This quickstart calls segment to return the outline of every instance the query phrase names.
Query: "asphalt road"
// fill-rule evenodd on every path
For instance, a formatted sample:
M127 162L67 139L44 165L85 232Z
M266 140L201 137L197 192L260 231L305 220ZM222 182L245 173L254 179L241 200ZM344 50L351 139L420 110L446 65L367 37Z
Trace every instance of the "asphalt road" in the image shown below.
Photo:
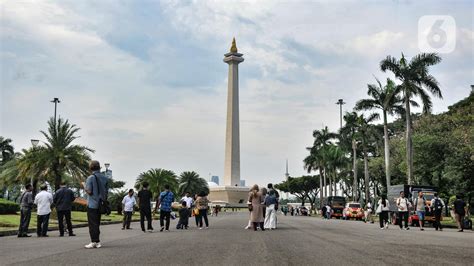
M279 228L273 231L257 232L243 229L248 217L245 213L231 213L216 217L210 217L210 228L206 230L199 230L193 225L188 231L173 229L177 221L172 221L172 228L170 232L142 233L137 222L132 224L133 230L121 231L121 225L110 225L101 227L103 248L87 250L83 247L89 240L87 228L76 229L76 237L58 237L58 232L50 232L50 238L27 238L5 237L0 238L0 265L16 264L21 265L175 265L352 265L398 265L403 264L416 265L474 265L474 231L459 233L453 229L445 229L442 233L429 228L422 232L415 227L408 231L402 231L393 226L386 230L380 230L376 224L365 224L361 222L336 220L329 221L311 217L289 217L279 216ZM159 223L154 222L155 230Z

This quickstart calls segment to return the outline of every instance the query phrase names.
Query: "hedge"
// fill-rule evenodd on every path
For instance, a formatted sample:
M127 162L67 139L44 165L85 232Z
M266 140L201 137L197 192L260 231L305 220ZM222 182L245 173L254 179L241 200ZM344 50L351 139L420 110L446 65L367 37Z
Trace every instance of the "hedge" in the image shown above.
M20 210L20 205L12 201L10 201L0 198L0 214L16 214L16 212Z

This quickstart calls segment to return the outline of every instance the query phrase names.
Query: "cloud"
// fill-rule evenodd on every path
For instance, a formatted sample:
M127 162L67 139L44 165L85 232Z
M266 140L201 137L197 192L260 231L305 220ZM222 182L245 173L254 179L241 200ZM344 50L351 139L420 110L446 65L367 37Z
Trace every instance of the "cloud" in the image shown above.
M129 2L107 1L49 1L21 2L2 3L0 59L1 63L1 134L13 139L17 149L30 146L29 139L38 137L52 111L51 98L58 97L63 101L58 107L59 114L81 127L79 143L96 149L94 158L111 163L115 175L131 186L138 174L152 167L162 167L179 171L196 169L204 178L210 173L222 176L226 109L227 66L222 60L234 35L245 60L240 66L241 154L242 176L249 183L277 182L283 179L285 158L290 160L290 174L303 175L302 161L312 140L311 131L327 124L331 130L337 130L339 122L337 99L342 98L348 103L343 108L349 111L357 100L366 96L366 83L373 83L373 74L383 80L388 74L379 71L379 61L390 53L398 57L402 51L411 56L417 53L416 22L423 12L449 11L456 18L458 26L458 44L454 53L443 55L443 63L432 68L443 87L444 101L435 100L435 111L439 112L469 93L473 74L472 62L473 50L472 14L466 8L434 3L423 9L414 8L424 3L391 3L384 5L351 1L340 4L328 2L306 2L284 3L272 1L184 1L133 1Z

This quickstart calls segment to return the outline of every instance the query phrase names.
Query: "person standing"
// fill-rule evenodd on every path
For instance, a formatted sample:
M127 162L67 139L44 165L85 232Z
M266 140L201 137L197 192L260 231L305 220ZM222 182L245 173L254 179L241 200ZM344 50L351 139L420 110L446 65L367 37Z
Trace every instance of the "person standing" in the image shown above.
M188 229L189 218L191 214L191 212L189 208L188 209L185 201L182 201L181 204L182 205L180 209L179 210L179 219L178 223L176 227L178 229Z
M72 204L74 202L75 198L73 191L66 186L66 181L62 180L59 188L54 195L53 201L56 207L60 234L60 238L64 236L64 217L67 225L68 235L70 236L74 236L71 220L71 216Z
M403 228L402 225L402 221L404 221L405 226L405 230L409 230L408 223L408 214L409 208L411 205L407 198L406 199L405 195L403 191L400 192L400 197L396 200L398 211L398 217L400 230L404 229Z
M198 196L195 202L196 207L199 211L198 219L199 229L203 229L203 219L207 230L208 226L209 228L209 223L207 215L208 214L209 206L209 201L207 197L207 194L203 191L198 194Z
M33 202L32 189L32 185L28 183L25 187L26 191L24 191L20 199L20 213L21 211L20 220L20 224L19 228L18 237L31 237L31 235L28 235L28 230L30 222L31 216L31 212L34 201Z
M138 193L138 203L140 211L140 221L141 229L144 233L145 231L145 226L144 221L146 217L147 223L147 230L150 232L154 231L153 230L152 223L151 206L151 202L152 194L148 189L149 183L145 181L142 185L142 189Z
M253 225L253 229L257 232L257 227L260 226L261 230L264 231L264 225L263 208L262 204L263 198L262 194L259 190L259 188L257 184L255 184L252 188L250 194L249 192L249 197L248 202L250 202L249 206L250 214L250 219Z
M454 207L455 217L458 224L458 232L463 232L463 225L464 217L466 213L466 203L462 200L462 196L458 194L457 196L456 194L456 199L454 202Z
M377 213L378 211L379 216L380 228L383 229L388 229L388 224L389 226L388 220L388 216L390 205L388 200L387 200L385 195L382 195L381 199L378 202Z
M37 206L37 237L48 237L47 233L48 229L50 213L51 213L51 205L53 202L53 198L52 194L47 191L47 184L42 184L40 188L41 190L36 196L34 202Z
M328 220L331 219L331 212L332 210L330 206L329 205L328 203L326 206L326 217Z
M442 230L442 226L440 220L441 222L442 211L445 206L445 205L444 201L440 198L439 197L437 192L435 192L434 195L434 197L431 201L431 208L435 218L433 225L434 226L436 231L440 230L441 232Z
M88 196L87 201L88 208L87 209L87 216L91 243L85 245L85 248L90 249L95 248L99 248L102 246L100 242L100 232L101 214L99 206L100 202L107 200L108 188L108 178L104 174L100 172L100 165L99 161L93 160L89 163L89 168L92 174L88 177L85 183L82 183Z
M372 203L368 202L366 208L365 217L365 221L363 222L368 223L366 222L370 221L370 223L374 223L374 220L372 215L373 211Z
M181 202L185 202L186 204L186 209L187 207L190 211L191 210L193 202L193 198L191 197L190 196L190 192L186 192L185 194L186 195L182 197Z
M123 221L123 225L122 230L128 229L132 229L130 227L132 217L136 203L136 200L134 196L134 190L130 189L127 195L123 197L122 203L124 212Z
M265 229L269 229L271 230L276 229L276 219L277 201L274 190L270 190L269 194L265 199L264 203L266 207L266 213L264 221L264 227Z
M160 232L162 232L165 228L165 221L166 219L166 231L169 231L170 220L171 214L171 206L174 201L174 194L170 191L170 187L167 183L164 187L166 188L165 189L164 191L160 193L160 195L157 200L155 209L155 213L159 205L160 207L160 225L161 227Z
M416 198L415 203L416 213L419 219L419 224L421 232L422 231L424 231L424 222L426 205L426 201L423 195L423 192L421 191L418 192L418 197Z

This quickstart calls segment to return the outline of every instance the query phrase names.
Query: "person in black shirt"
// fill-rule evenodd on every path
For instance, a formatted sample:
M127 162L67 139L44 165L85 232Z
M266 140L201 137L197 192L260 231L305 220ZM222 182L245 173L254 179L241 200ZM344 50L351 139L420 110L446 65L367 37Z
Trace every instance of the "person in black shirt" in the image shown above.
M181 204L182 204L182 206L179 211L179 219L178 223L176 227L178 229L188 229L188 224L191 213L190 209L187 208L187 206L186 202L183 201Z
M464 217L466 213L465 209L466 205L466 204L462 199L461 195L456 195L456 199L454 202L454 207L455 217L458 224L458 228L459 228L458 232L463 232L463 223Z
M146 217L147 223L147 227L148 231L152 232L153 230L152 224L151 205L150 203L152 198L152 193L148 190L148 186L149 186L148 182L144 182L142 186L143 186L142 190L138 192L138 203L140 211L140 222L142 231L145 232L145 228L144 221Z
M75 236L72 229L71 217L72 203L74 202L75 198L74 194L72 190L66 187L66 181L61 181L60 189L57 190L54 196L53 201L56 207L60 234L60 238L64 236L64 226L63 219L65 218L69 235L70 236Z

